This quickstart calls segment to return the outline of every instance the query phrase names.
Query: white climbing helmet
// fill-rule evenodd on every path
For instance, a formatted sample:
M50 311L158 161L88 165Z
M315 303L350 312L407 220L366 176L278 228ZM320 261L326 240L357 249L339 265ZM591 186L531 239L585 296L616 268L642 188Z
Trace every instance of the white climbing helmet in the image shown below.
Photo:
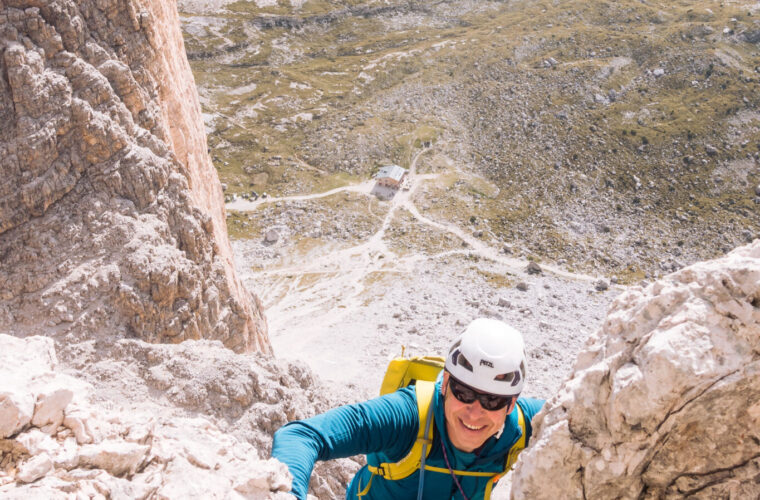
M516 396L521 392L524 385L526 366L524 343L520 332L501 321L485 318L480 318L471 322L451 347L445 362L445 369L457 380L479 391L502 396Z

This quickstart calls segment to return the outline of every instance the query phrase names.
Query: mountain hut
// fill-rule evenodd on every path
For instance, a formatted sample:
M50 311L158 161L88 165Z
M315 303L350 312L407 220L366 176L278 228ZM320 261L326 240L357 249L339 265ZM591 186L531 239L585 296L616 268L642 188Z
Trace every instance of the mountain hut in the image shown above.
M401 186L407 175L407 170L397 165L389 165L381 168L375 176L377 184L381 186L385 186L397 189Z

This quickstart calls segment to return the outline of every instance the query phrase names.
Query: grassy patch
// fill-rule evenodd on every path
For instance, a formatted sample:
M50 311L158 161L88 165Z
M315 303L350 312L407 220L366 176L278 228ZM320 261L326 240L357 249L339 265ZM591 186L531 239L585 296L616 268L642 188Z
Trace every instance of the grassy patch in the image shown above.
M295 8L285 1L264 9L244 0L233 4L207 29L188 32L186 44L212 132L209 141L215 165L230 194L253 190L283 195L323 191L365 179L379 166L392 161L406 167L420 147L430 142L433 150L418 162L419 171L443 173L415 199L422 212L439 220L452 221L467 231L483 230L485 238L514 242L527 253L548 261L566 258L570 267L604 271L634 278L657 269L657 247L631 249L631 240L657 238L667 254L676 240L685 240L683 261L704 258L742 241L741 232L756 229L760 223L752 189L760 180L756 170L737 177L719 173L738 160L752 161L760 143L760 120L752 117L760 107L760 52L741 35L757 26L744 5L707 2L562 2L378 4L316 0ZM431 251L435 243L402 216L397 223L399 251ZM586 239L564 229L583 218L631 233L618 239L600 231ZM229 222L232 237L255 236L251 221L233 215Z
M494 287L501 288L510 288L514 286L514 277L508 274L500 273L496 273L476 267L471 268L482 276L485 281Z
M396 216L386 232L389 248L396 253L403 255L414 254L423 254L432 255L462 248L462 241L454 235L440 231L416 220L410 213L404 210L396 211Z

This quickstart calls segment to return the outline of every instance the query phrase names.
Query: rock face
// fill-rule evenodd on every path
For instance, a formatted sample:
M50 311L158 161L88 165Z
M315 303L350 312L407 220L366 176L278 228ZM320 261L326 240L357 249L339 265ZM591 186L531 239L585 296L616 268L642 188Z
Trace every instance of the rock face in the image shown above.
M144 499L207 498L287 499L291 481L286 465L267 459L274 431L288 420L306 418L331 406L309 372L295 365L283 365L261 353L242 355L233 353L218 341L186 341L179 345L155 345L136 340L121 340L94 358L86 351L77 358L80 369L59 365L52 338L35 336L22 339L0 334L0 380L12 382L0 384L0 499L99 497ZM322 500L337 498L346 481L360 466L349 459L320 464L315 471L312 491ZM50 397L66 390L65 397Z
M760 239L734 251L723 258L690 266L643 289L628 290L615 301L601 330L590 338L587 350L580 355L570 379L533 422L537 430L530 448L522 455L513 479L512 498L624 498L758 498L760 494Z
M175 3L155 0L0 0L0 353L0 498L287 498L290 481L285 465L267 459L274 430L289 420L312 416L333 406L307 370L273 360L260 305L235 276L226 229L222 190L209 159L196 90L185 56ZM311 491L323 500L335 498L358 464L349 460L317 466Z
M134 337L153 342L179 342L186 339L213 338L238 351L271 351L260 306L235 276L225 222L222 191L208 154L198 99L184 50L175 3L156 0L3 0L0 9L0 173L0 330L19 336L46 334L74 340L96 337Z
M94 387L76 378L58 372L53 340L45 337L16 338L0 334L0 376L4 381L13 376L11 388L0 387L0 498L55 498L90 497L91 493L110 498L293 498L283 492L290 489L290 476L286 466L274 460L260 460L259 449L224 432L208 418L179 416L164 412L148 411L147 407L127 412L112 410L89 401ZM66 387L68 398L49 398L48 393L59 391ZM50 413L60 416L53 425L47 425ZM24 414L22 425L11 426L18 420L17 414ZM23 361L25 370L20 370L18 359Z

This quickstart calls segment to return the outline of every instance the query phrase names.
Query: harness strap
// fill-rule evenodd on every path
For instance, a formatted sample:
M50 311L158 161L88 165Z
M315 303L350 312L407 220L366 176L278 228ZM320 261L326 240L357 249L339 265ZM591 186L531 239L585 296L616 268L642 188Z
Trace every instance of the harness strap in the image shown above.
M405 478L420 469L422 454L429 455L433 437L433 426L422 424L429 423L428 415L433 414L431 409L435 386L435 382L418 380L415 385L419 418L420 422L416 440L408 454L396 463L382 463L377 466L368 465L368 469L374 474L381 475L384 479L397 480Z
M424 482L425 476L424 471L426 466L425 462L427 457L430 452L428 449L428 443L426 439L423 444L421 456L421 461L420 466L422 470L420 474L418 489L418 493L417 500L422 500L422 497L424 489ZM427 413L424 433L423 436L428 436L432 437L432 433L429 433L430 425L433 415L433 411L428 411Z
M527 432L524 414L518 403L514 406L518 412L518 425L522 432L521 436L515 444L511 448L507 457L504 471L494 476L493 479L488 482L484 494L484 500L490 500L492 490L496 483L505 475L509 472L516 461L519 454L525 447L526 443L526 438Z
M457 475L464 476L490 477L493 477L501 473L487 472L478 472L455 470L451 470L447 468L436 467L428 465L425 465L425 470L442 473L448 474L452 472Z
M510 450L505 469L505 473L510 470L517 460L519 453L526 447L526 438L527 432L524 413L523 412L519 405L515 405L518 412L518 425L522 432L521 436L517 442Z
M464 476L489 477L484 494L484 500L490 500L493 487L501 478L509 472L515 463L520 452L525 448L527 431L524 413L519 404L514 405L518 415L518 424L521 431L521 436L508 453L504 470L498 473L488 472L477 472L454 470L432 466L424 463L425 458L429 455L433 437L433 430L430 421L431 409L435 384L427 381L418 381L415 385L420 422L420 426L415 442L408 454L396 463L382 463L377 466L368 465L371 476L366 486L357 493L357 497L363 497L368 493L375 475L379 475L387 480L397 480L405 478L421 468L427 471ZM425 474L421 474L421 483ZM419 488L418 493L423 489Z
M366 495L369 491L373 480L375 476L375 472L372 472L370 478L370 479L365 487L359 492L357 492L357 497L361 498L362 497Z

